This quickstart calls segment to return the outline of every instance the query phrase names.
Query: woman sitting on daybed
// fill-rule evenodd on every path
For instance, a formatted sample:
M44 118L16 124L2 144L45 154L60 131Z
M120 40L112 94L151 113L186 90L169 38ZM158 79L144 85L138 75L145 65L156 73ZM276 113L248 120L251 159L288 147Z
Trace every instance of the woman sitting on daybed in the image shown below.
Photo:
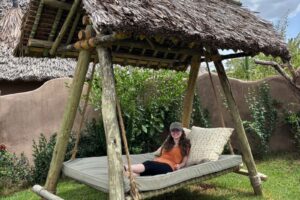
M188 157L189 150L191 146L190 140L186 138L185 133L181 125L181 123L177 122L173 122L170 126L170 134L166 140L158 150L161 155L155 158L151 161L146 161L140 164L135 164L131 166L132 173L136 176L149 176L154 175L163 174L177 170L185 166L187 161ZM128 166L125 166L125 170L128 171Z

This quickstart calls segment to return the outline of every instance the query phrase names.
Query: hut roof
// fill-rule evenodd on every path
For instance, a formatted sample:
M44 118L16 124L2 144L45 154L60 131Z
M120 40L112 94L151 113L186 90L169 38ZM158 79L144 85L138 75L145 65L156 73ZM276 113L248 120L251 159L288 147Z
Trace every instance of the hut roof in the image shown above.
M2 34L0 37L0 81L14 81L18 80L27 81L43 81L55 78L65 77L69 77L73 76L74 71L76 64L75 59L59 59L51 58L53 59L45 58L41 59L28 57L17 58L13 56L13 50L11 47L11 40L15 39L13 34L16 30L9 30L9 33L3 33L2 30L6 30L8 27L1 27L3 24L9 27L16 26L16 21L9 20L9 17L12 15L8 13L12 10L12 0L3 0L0 4L0 22L2 22L2 19L6 19L4 23L0 23L0 33ZM19 5L23 12L27 5L27 0L19 0ZM3 34L7 34L5 38L2 38ZM20 29L20 27L16 27L13 29ZM8 23L14 23L13 25L9 25Z
M180 69L184 69L191 58L191 54L181 55L176 54L176 49L189 49L198 53L203 48L226 49L231 49L235 51L241 51L250 55L255 55L261 52L274 57L278 56L285 60L289 60L290 56L285 43L282 39L276 32L270 23L257 17L247 9L243 8L232 0L135 0L82 0L83 8L80 6L76 13L83 13L89 16L96 32L108 34L115 33L123 33L130 34L130 37L122 43L112 43L110 47L113 53L113 62L121 64L130 64L131 61L138 65L144 65L158 67L163 67L165 63L167 68L177 65ZM39 49L50 49L61 28L74 0L68 0L63 3L56 0L50 0L44 1L42 12L37 14L40 5L40 0L31 0L29 9L23 21L22 28L22 34L20 44L16 50L16 55L41 56L50 56ZM85 28L80 23L76 24L76 15L74 15L71 25L67 28L69 34L65 34L60 45L62 46L78 41L77 36L78 30ZM58 56L63 55L67 57L77 56L77 54L56 52ZM63 11L60 18L57 18L60 6ZM36 31L33 27L34 22L39 22ZM72 26L76 26L75 34L71 33ZM152 60L147 62L148 57L156 58L156 62ZM54 29L54 23L59 25ZM156 48L157 46L166 48ZM144 45L139 46L140 42Z
M49 80L54 78L67 77L71 77L73 76L76 63L74 59L62 59L60 58L56 59L42 58L42 59L26 57L18 58L14 57L12 53L13 49L10 49L7 44L2 42L0 45L0 81L4 80L7 81L15 81L19 80L26 81L44 81Z
M0 19L4 16L7 11L12 7L12 0L1 0L0 5ZM26 9L28 5L28 1L30 0L18 0L19 7L23 10L27 10Z

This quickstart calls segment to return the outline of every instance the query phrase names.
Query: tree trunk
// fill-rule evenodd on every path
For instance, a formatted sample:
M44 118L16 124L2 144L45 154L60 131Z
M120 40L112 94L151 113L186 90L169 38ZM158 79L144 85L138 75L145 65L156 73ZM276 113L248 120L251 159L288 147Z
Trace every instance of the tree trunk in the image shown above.
M109 185L109 199L114 200L123 200L124 198L123 170L122 156L121 145L120 132L117 119L116 106L116 95L115 84L112 65L112 60L111 53L105 48L99 46L96 48L98 55L101 72L102 88L102 114L105 132L106 138L107 147L108 163Z

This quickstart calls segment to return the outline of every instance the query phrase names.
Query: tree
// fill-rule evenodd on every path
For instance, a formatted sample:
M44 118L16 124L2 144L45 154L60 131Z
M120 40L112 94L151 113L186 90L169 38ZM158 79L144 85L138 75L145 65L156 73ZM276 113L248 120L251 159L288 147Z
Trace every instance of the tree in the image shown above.
M231 77L240 79L245 80L255 80L262 79L267 77L276 75L278 73L271 67L254 64L254 59L263 60L274 61L280 64L281 60L278 58L274 58L270 56L265 56L264 54L260 54L252 58L244 58L232 59L227 62L228 69L227 70L228 76ZM300 32L297 37L289 39L288 38L287 45L291 55L291 62L292 66L296 69L300 67ZM281 19L279 21L275 27L278 33L285 39L286 35L286 31L288 24L288 14Z

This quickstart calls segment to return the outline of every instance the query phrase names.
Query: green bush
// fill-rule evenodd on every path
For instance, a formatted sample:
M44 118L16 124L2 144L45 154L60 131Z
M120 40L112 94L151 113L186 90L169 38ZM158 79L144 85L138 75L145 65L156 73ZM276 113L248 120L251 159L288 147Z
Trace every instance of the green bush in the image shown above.
M104 131L103 122L101 121L97 122L94 118L92 121L87 123L85 129L81 132L81 136L80 141L78 147L77 158L83 157L100 156L106 155L106 140Z
M181 121L182 109L182 103L185 90L187 86L187 82L188 74L185 72L178 72L167 70L160 70L142 69L130 67L115 67L115 74L117 94L121 104L130 152L133 153L141 153L156 150L161 144L163 140L171 122L176 121ZM95 76L91 97L91 102L97 109L101 108L101 85L100 76ZM204 117L198 116L198 114L205 114L197 108L194 112L195 123Z
M46 138L43 134L40 134L40 136L37 144L33 139L33 159L34 163L33 174L33 183L35 183L44 184L45 180L46 180L52 157L53 152L56 142L56 134L53 134L50 138L48 142ZM72 151L74 144L74 139L71 134L71 136L68 145L66 154L65 156L65 160L67 160L71 157Z
M209 119L209 114L208 109L203 109L201 105L201 101L199 96L197 95L195 95L193 105L193 111L192 116L191 125L202 127L207 127L205 128L211 127L211 123Z
M277 110L275 109L275 105L277 102L273 100L270 94L269 89L270 91L268 84L264 83L256 90L250 90L246 100L249 105L250 112L252 117L253 121L244 121L245 131L250 135L255 134L254 138L258 137L260 143L259 146L256 146L256 152L261 158L265 154L269 152L269 141L272 134L276 126L277 118Z
M30 173L32 172L27 158L26 158L24 154L21 154L19 158L14 154L11 153L7 151L4 145L1 145L0 152L0 180L1 178L0 185L0 194L6 194L25 187L29 185L32 179L31 178L32 174Z
M296 151L300 154L300 112L295 113L291 112L288 112L285 118L287 123L289 124L291 132L293 133L294 141L296 147Z

